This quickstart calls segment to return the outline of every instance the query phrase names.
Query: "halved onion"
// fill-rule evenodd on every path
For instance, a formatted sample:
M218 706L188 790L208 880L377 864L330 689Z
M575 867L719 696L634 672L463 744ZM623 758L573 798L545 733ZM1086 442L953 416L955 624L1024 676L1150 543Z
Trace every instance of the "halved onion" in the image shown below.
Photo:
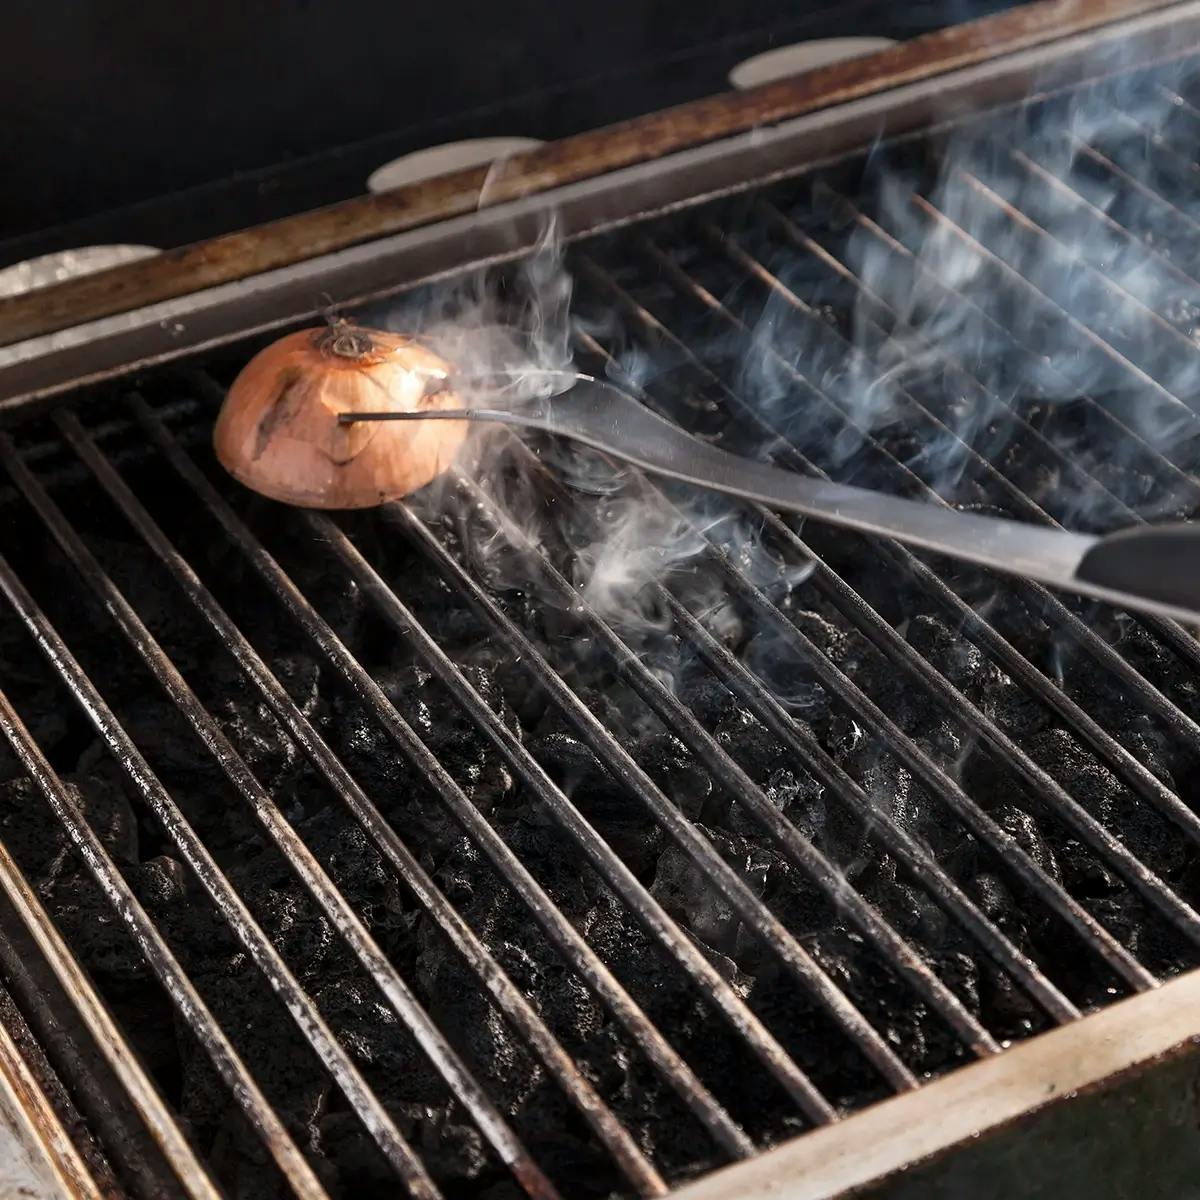
M429 483L449 465L467 434L467 422L450 420L338 424L342 412L393 411L464 407L446 383L452 372L448 363L407 336L356 327L340 320L332 325L293 333L265 348L248 362L231 386L215 425L214 446L219 462L241 483L271 498L304 507L338 509L370 507L407 494Z

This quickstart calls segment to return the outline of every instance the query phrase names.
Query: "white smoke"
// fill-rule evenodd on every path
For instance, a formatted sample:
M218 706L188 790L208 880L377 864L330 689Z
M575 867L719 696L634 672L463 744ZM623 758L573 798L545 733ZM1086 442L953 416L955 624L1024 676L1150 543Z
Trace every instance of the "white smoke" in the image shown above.
M1200 191L1180 132L1191 122L1200 145L1200 119L1171 98L1188 80L1160 76L1152 82L1119 78L992 117L971 119L938 138L935 155L880 143L866 157L861 178L840 195L817 180L784 215L812 244L799 247L754 206L731 233L778 285L761 287L736 265L710 290L739 315L744 327L707 326L696 349L774 434L729 424L743 453L763 455L781 438L837 477L917 495L921 482L957 504L1005 501L983 464L1012 479L1066 525L1100 528L1180 511L1191 497L1182 473L1162 468L1160 453L1180 459L1200 434L1193 408L1200 396L1200 288L1189 252L1200 251ZM801 587L812 565L770 545L752 509L689 488L645 486L589 449L530 438L545 471L532 470L506 430L481 427L464 466L529 542L564 562L584 601L636 646L661 642L671 623L657 586L666 584L732 646L743 638L738 606L704 556L714 541L757 583L785 601ZM594 303L581 315L556 226L550 221L533 253L515 265L425 287L372 320L429 339L465 378L467 403L495 403L496 379L503 376L506 401L562 388L552 373L573 371L580 346L589 347L587 370L606 370L623 388L668 396L689 425L687 385L676 386L678 358L667 341L649 348L627 332L625 316ZM463 548L490 586L532 593L547 607L561 603L498 532L468 509L457 509ZM764 676L776 647L760 634L740 649ZM813 701L804 679L776 687L798 711ZM431 514L456 504L437 486L415 501ZM1032 460L1045 463L1040 491L1027 478ZM899 470L870 446L873 438L897 457ZM643 261L643 286L665 290ZM712 415L696 400L697 428ZM664 321L678 302L663 298ZM560 503L559 484L575 497Z
M534 468L508 429L479 424L460 463L462 472L480 486L503 513L510 531L499 530L456 492L454 480L442 480L411 500L424 516L455 519L458 538L473 570L492 588L536 595L542 607L560 607L563 602L513 546L512 532L566 568L584 603L639 649L655 642L655 671L672 687L685 662L671 660L657 641L672 622L658 585L675 587L718 635L732 642L740 629L739 619L716 570L700 565L711 540L733 556L758 584L778 591L800 581L811 569L811 563L789 564L765 548L760 523L742 505L692 489L673 489L669 499L635 473L583 446L545 438L527 438L543 469ZM616 320L585 320L572 310L573 282L553 218L531 254L505 271L492 269L426 287L382 309L362 314L362 321L420 337L452 363L466 404L499 407L563 388L576 368L575 350L582 340L593 346L620 330ZM620 385L635 390L655 377L664 365L637 347L622 346L608 368ZM555 488L566 488L570 498L560 503ZM592 652L581 642L580 655Z
M1171 454L1200 435L1195 402L1200 393L1200 359L1195 352L1200 291L1190 259L1178 257L1197 243L1194 151L1183 144L1188 124L1200 136L1200 118L1180 106L1189 67L1177 66L1123 75L987 120L970 121L941 146L933 180L925 163L906 171L888 163L864 200L841 218L854 222L844 257L865 288L895 315L876 360L891 364L863 386L856 416L870 429L889 423L892 389L936 396L953 435L922 446L918 469L937 490L952 495L971 448L1004 468L1005 438L1033 439L1012 421L1015 414L1039 420L1054 406L1070 406L1071 415L1046 419L1045 438L1073 464L1056 481L1059 519L1110 528L1126 504L1146 517L1174 514L1185 503L1168 470L1156 471L1155 451ZM854 344L869 344L880 307L864 298L854 312ZM952 392L962 374L981 385L956 400ZM1121 66L1120 48L1095 65L1100 74ZM1109 491L1107 499L1083 476L1089 475ZM1119 461L1098 460L1099 447Z

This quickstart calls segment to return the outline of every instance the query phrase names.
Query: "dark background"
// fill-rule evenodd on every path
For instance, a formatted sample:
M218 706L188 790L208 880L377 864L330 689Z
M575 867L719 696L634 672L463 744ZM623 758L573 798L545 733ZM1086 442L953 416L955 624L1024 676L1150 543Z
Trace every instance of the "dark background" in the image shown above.
M904 37L1012 5L1012 0L870 0L675 0L545 0L388 3L382 0L209 0L205 3L126 4L118 0L8 0L0 52L0 98L6 118L0 129L0 265L65 247L119 240L170 246L362 193L370 170L405 151L460 138L503 134L551 139L722 90L730 67L750 54L798 40L836 36Z

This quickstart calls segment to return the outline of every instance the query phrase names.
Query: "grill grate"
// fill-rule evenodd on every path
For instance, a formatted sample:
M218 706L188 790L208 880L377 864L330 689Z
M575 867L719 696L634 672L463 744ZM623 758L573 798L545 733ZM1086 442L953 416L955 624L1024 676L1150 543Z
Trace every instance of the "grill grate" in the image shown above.
M418 1195L662 1195L687 1176L734 1159L1200 964L1196 685L1200 645L1178 624L1124 615L877 542L718 502L498 431L480 473L456 472L436 496L343 518L283 511L242 494L213 467L205 442L222 390L217 367L121 385L5 434L0 636L6 659L0 722L13 756L0 764L0 889L113 1079L108 1096L80 1085L81 1056L42 1047L130 1192L190 1195ZM1196 508L1195 322L1200 286L1186 270L1200 233L1188 210L1198 112L1178 70L1123 79L952 131L953 149L922 139L574 247L574 353L585 368L614 374L660 413L786 467L1048 523L1099 529ZM630 513L659 522L673 567L637 575L646 547L618 537ZM140 1121L154 1150L134 1164L95 1110L108 1103ZM6 983L33 1030L41 1027L36 986L1 960ZM592 557L617 552L616 606Z

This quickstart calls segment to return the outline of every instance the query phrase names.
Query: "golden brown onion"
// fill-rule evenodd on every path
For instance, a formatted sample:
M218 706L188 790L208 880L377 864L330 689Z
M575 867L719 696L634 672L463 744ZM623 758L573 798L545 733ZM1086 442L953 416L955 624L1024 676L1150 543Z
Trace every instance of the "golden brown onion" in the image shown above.
M332 509L366 508L407 494L430 482L449 465L467 433L467 422L451 420L338 424L338 413L463 407L462 403L444 383L452 371L445 361L408 337L335 322L332 326L294 332L267 347L248 362L231 386L215 425L214 446L219 461L241 483L271 498L306 507Z

